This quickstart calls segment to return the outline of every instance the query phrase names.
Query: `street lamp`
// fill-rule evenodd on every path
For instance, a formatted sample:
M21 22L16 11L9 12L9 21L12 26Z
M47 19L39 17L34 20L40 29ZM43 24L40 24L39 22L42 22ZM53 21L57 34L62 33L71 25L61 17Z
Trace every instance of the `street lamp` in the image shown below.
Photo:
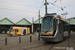
M38 14L39 20L39 32L38 39L40 42L40 9L39 11L39 16Z
M32 19L32 34L34 34L34 16Z

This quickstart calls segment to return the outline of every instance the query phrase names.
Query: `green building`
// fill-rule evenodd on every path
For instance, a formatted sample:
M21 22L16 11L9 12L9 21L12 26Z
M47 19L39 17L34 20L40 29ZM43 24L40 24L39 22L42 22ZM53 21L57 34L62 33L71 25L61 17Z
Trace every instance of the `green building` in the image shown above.
M40 20L40 28L41 28L42 19L43 19L43 17L41 17L40 19L37 19L36 21L33 22L33 31L35 32L35 31L38 31L39 30L39 20ZM40 29L41 30L41 29Z
M21 20L17 22L15 26L25 27L29 27L30 29L30 33L31 31L31 29L32 25L29 21L24 18L22 19Z
M6 33L9 29L11 26L15 26L24 27L29 27L30 28L30 32L34 32L37 31L37 33L39 29L40 31L41 29L41 25L43 17L39 17L41 18L39 19L38 19L32 23L31 23L27 20L24 18L19 21L16 23L13 22L7 18L5 18L1 20L0 21L0 33ZM70 24L70 30L75 31L75 17L73 18L68 19ZM40 29L39 28L39 21L40 19Z
M7 32L11 26L15 26L24 27L29 27L31 32L31 25L32 25L29 21L24 18L19 21L16 23L14 23L7 18L3 18L5 19L0 20L0 33L7 33Z
M10 27L11 26L15 25L14 24L13 22L6 18L5 18L1 20L0 21L0 33L6 33Z
M73 18L71 18L69 22L70 22L70 31L71 29L74 33L75 31L75 17Z

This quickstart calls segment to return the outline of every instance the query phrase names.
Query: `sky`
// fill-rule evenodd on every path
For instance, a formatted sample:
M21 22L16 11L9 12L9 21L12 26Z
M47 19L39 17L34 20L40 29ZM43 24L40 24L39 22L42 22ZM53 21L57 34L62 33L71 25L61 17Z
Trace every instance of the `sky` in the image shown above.
M33 17L34 21L38 19L39 17L38 18L39 13L38 13L40 9L40 16L43 17L44 17L45 13L45 5L44 7L45 0L0 0L0 20L6 17L7 18L14 22L15 23L24 18L31 22L32 24L32 19ZM68 13L66 14L68 15L63 16L64 19L65 17L66 16L66 19L69 18L75 17L74 13L75 15L75 9L74 11L75 7L75 0L47 0L47 1L49 4L47 8L48 10L47 9L48 13L56 13L60 15L64 13ZM65 10L61 10L61 6L62 8ZM55 5L50 4L52 3Z

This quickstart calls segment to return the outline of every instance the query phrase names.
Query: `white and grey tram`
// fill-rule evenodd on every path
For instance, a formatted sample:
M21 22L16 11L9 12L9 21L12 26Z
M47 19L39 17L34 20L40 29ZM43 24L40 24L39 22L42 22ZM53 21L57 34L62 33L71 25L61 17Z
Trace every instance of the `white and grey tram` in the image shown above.
M47 14L47 16L46 14L42 20L41 29L41 36L39 37L43 38L41 39L45 41L56 42L62 41L66 38L70 37L71 33L70 35L70 27L69 22L65 19L61 18L59 15L55 14Z

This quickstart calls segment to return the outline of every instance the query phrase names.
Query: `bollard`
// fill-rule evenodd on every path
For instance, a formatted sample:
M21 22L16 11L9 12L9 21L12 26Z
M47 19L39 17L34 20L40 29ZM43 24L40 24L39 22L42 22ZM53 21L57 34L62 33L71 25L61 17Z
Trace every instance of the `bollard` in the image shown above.
M19 37L19 43L21 43L21 37Z
M5 45L7 45L7 38L5 38Z
M38 39L40 42L40 33L39 31Z
M30 42L32 42L32 36L30 36Z

